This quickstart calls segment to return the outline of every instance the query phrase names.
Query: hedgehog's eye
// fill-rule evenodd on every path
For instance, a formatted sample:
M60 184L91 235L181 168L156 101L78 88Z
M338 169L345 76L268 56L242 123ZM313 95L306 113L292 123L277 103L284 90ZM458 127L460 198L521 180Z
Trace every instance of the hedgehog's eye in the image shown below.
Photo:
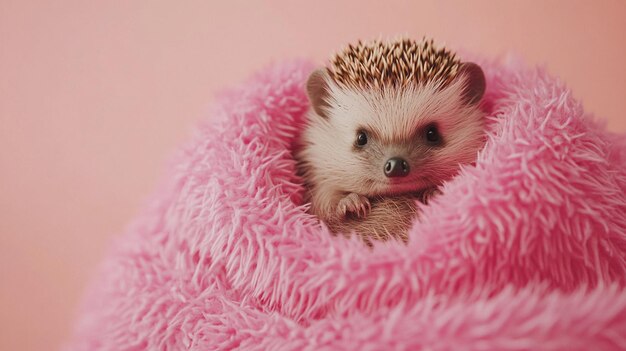
M425 128L425 136L427 141L432 144L438 144L441 140L441 139L437 126L433 124L430 125Z
M357 132L356 145L360 147L361 147L366 145L368 141L368 137L366 132L361 130Z

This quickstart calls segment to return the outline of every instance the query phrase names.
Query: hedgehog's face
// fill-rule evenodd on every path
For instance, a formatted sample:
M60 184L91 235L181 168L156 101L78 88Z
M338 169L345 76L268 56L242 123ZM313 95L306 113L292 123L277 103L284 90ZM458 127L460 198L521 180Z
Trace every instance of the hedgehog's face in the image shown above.
M371 196L413 192L438 185L454 176L459 171L459 165L473 162L484 141L484 117L477 105L484 90L484 78L481 71L469 72L480 76L475 77L470 74L462 75L444 88L433 83L420 86L410 86L400 89L373 90L367 91L339 87L331 81L326 85L328 92L319 108L315 108L316 101L310 85L308 90L315 110L307 136L309 147L309 157L326 181L333 182L341 190ZM475 90L472 79L478 80L479 87Z

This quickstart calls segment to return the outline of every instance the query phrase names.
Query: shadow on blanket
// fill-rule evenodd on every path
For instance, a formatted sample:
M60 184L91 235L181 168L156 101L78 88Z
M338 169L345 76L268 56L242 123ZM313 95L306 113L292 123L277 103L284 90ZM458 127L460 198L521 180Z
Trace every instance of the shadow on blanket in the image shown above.
M224 349L262 350L339 349L350 350L411 349L446 350L626 350L626 138L612 134L585 115L581 107L562 84L539 69L528 69L514 62L489 62L473 59L483 65L488 81L484 107L490 111L489 139L475 166L467 167L443 188L444 194L423 209L423 221L413 224L408 245L396 242L380 243L371 250L355 239L334 237L306 212L290 148L300 129L308 105L303 86L312 66L305 62L286 63L268 68L238 88L222 95L210 117L198 127L192 140L180 151L148 207L114 243L88 292L67 350L201 350Z

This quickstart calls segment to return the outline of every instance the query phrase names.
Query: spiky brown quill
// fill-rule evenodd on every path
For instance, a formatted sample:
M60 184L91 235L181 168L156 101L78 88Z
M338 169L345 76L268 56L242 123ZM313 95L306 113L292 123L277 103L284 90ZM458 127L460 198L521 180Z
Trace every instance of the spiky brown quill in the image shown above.
M342 86L350 88L381 88L385 86L400 87L413 83L419 84L427 81L440 80L443 86L453 80L459 70L461 63L455 54L445 48L437 48L432 40L424 39L420 42L409 39L408 40L359 42L355 45L349 45L331 59L331 64L328 71L333 80Z

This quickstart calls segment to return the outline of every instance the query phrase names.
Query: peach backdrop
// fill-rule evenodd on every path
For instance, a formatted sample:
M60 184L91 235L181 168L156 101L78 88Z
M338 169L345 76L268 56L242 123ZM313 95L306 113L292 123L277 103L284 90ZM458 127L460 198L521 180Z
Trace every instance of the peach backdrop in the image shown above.
M191 2L141 1L26 1L0 0L0 338L1 350L38 350L56 348L68 332L72 314L88 278L112 235L120 232L150 192L166 158L205 111L214 91L237 82L272 60L303 55L321 60L346 42L361 38L407 34L417 37L427 34L456 48L460 46L492 56L514 50L533 64L545 64L552 72L562 77L584 102L587 110L607 119L611 130L626 131L626 64L626 1L455 1L342 1Z

